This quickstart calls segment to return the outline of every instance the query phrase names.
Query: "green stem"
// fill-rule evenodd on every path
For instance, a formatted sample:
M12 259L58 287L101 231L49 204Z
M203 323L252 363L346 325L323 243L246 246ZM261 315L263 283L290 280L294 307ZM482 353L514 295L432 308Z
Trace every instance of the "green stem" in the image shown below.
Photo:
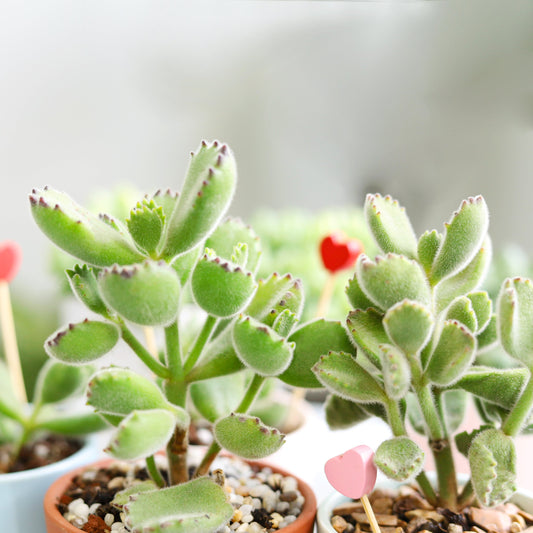
M408 356L412 375L412 379L417 397L428 432L429 442L434 459L437 472L438 480L439 504L453 510L457 504L457 485L455 468L451 445L446 430L441 421L441 417L434 399L431 386L424 378L420 364L414 356Z
M401 436L406 436L407 434L403 420L400 410L398 402L389 398L386 408L388 417L388 421L394 436L396 437Z
M463 508L469 505L474 501L475 497L473 486L471 478L464 486L462 491L458 499L459 508Z
M404 436L408 436L398 402L390 399L386 405L389 424L395 437ZM436 506L437 502L437 497L433 487L429 481L425 472L422 471L417 475L416 479L422 492L430 504Z
M261 388L266 378L264 376L254 375L242 400L238 407L236 408L235 412L244 414L248 411ZM193 477L198 477L207 474L212 463L222 448L216 441L213 441L195 472Z
M184 373L186 374L190 372L198 360L204 347L210 338L213 332L217 322L217 318L209 314L186 360L184 367Z
M122 338L130 347L143 363L156 375L166 380L169 376L169 370L152 356L148 351L138 340L122 321L117 322L121 330Z
M530 369L530 376L528 381L517 402L508 415L502 427L502 431L508 436L515 437L519 434L529 415L533 404L533 377Z
M163 488L166 484L165 481L156 465L154 456L152 455L146 458L146 464L147 470L151 478L156 484L159 488Z
M166 360L170 373L171 379L177 380L181 380L184 374L182 360L178 324L176 320L164 329L166 349Z

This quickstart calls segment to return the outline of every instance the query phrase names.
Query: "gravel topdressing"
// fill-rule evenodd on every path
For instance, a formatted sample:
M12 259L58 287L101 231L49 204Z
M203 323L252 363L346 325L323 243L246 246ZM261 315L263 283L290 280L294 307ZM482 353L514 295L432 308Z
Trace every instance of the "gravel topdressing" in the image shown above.
M304 499L299 490L295 478L275 473L269 467L258 470L238 459L225 457L218 457L213 465L213 469L222 469L225 476L225 489L228 494L228 499L234 508L234 514L229 524L220 529L220 533L259 533L274 532L292 523L299 515L303 507ZM123 463L115 463L111 468L96 470L88 470L76 478L60 500L58 508L65 518L75 526L89 533L125 533L129 531L123 522L123 512L109 504L116 493L140 481L148 479L144 468Z

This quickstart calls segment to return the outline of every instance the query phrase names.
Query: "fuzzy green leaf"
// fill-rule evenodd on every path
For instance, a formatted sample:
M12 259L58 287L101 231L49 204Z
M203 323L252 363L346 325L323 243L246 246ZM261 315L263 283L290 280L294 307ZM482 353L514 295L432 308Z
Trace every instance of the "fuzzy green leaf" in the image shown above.
M529 376L528 371L524 368L500 369L496 369L489 367L482 367L474 366L458 381L454 385L455 388L460 388L480 398L496 404L508 410L512 408L518 399L525 384Z
M351 355L343 352L330 352L326 355L322 356L318 362L313 366L313 371L321 383L331 392L345 399L365 403L386 402L386 396L384 391L380 385L369 372L362 367Z
M279 449L284 442L284 435L280 433L277 429L266 426L257 418L240 414L233 414L219 420L214 426L214 435L219 445L231 452L241 457L248 459L257 459L265 457L273 453Z
M485 291L470 292L467 296L472 303L472 307L476 315L477 323L477 327L476 334L482 333L489 323L492 315L492 302L487 292Z
M130 215L126 222L130 234L138 246L149 254L154 254L161 238L165 218L162 207L156 207L154 202L145 202L137 204L135 208L131 210Z
M168 189L165 191L158 190L151 198L155 205L162 208L163 214L166 221L170 218L178 202L179 194Z
M383 379L386 393L388 397L397 400L404 398L409 389L411 381L411 374L409 364L404 354L394 346L385 344L381 346L383 367Z
M99 274L98 281L101 295L109 307L131 322L145 326L167 325L177 317L180 289L180 283L174 270L164 262L157 262L146 261L138 265L122 267L115 266L109 269L105 269Z
M191 250L178 256L172 261L171 266L177 274L182 288L190 278L196 264L200 256L201 247L197 246Z
M237 173L235 160L228 146L215 141L211 144L203 143L196 152L192 155L183 186L176 207L168 221L166 238L163 247L163 257L171 258L187 251L194 247L207 237L215 228L226 212L231 202L235 190Z
M443 410L446 421L446 426L450 434L453 434L463 422L466 412L468 400L468 394L463 390L449 390L442 393Z
M188 427L189 421L189 415L182 409L168 403L163 393L154 382L130 370L116 367L111 367L97 372L92 378L88 386L87 397L87 403L93 407L100 414L124 416L135 410L142 410L165 409L172 411L176 419L175 423L183 427Z
M414 393L408 393L405 398L407 407L407 413L409 421L412 427L418 434L422 435L426 435L427 429L424 419L423 414L421 410L420 405Z
M53 360L48 360L40 371L36 385L35 396L35 404L48 404L61 402L77 394L81 394L94 370L93 366L72 366Z
M463 201L458 211L454 213L451 219L445 226L445 234L444 239L434 259L430 277L432 284L459 272L467 266L478 252L485 238L488 227L488 211L485 201L480 195Z
M140 493L135 499L124 506L126 517L126 523L133 533L144 533L149 531L153 533L213 533L229 522L234 512L232 505L228 503L226 494L223 488L207 477L202 477L182 484L159 490Z
M291 309L285 309L277 314L276 318L272 325L272 329L278 334L282 337L288 337L291 332L294 328L298 321L297 315L289 310Z
M360 285L364 293L380 308L385 310L406 299L415 301L428 306L431 302L431 294L429 285L422 269L418 263L399 255L389 254L384 257L377 257L375 263L362 254L356 264L356 274Z
M429 309L422 305L413 301L405 300L396 304L389 309L385 315L383 322L384 328L389 337L394 343L398 347L406 354L415 354L422 350L429 340L432 333L434 324L432 315Z
M192 274L191 284L194 298L197 304L209 314L219 317L230 317L242 311L251 299L256 288L256 284L253 275L239 267L216 256L212 250L206 249L206 253L198 262Z
M109 352L116 344L121 336L116 325L106 322L85 319L83 322L72 324L58 330L49 337L45 342L44 347L48 355L58 360L71 365L82 365L97 359Z
M462 455L468 458L468 452L471 444L474 438L487 429L491 429L491 426L483 425L470 432L466 431L456 434L454 438L457 449Z
M487 351L494 347L498 342L497 319L496 315L492 315L488 323L485 327L482 332L477 335L477 341L478 347L477 351L478 355Z
M456 321L446 321L443 326L439 339L430 357L426 372L430 380L434 383L441 386L448 386L461 377L472 363L475 356L476 344L476 338L463 325Z
M494 506L504 502L516 491L516 452L512 438L497 429L487 429L474 438L469 449L468 456L471 470L472 482L476 496L484 506Z
M74 436L88 434L103 430L109 427L107 423L98 415L94 413L86 413L66 416L63 414L58 415L55 411L54 415L40 416L36 423L36 428L43 429L58 434Z
M441 245L443 239L443 235L434 230L430 231L427 231L420 236L417 247L418 255L418 260L423 267L426 273L430 272L436 254Z
M529 368L533 368L533 284L529 279L519 278L505 280L500 291L498 302L498 331L501 343L506 352L515 359L521 362Z
M279 314L288 309L299 318L301 315L303 307L303 293L301 281L290 274L281 275L274 273L265 280L259 280L256 292L252 300L246 309L245 314L262 322L271 327Z
M117 507L121 509L130 502L131 499L135 500L138 494L158 489L157 484L151 479L147 479L147 480L135 483L127 488L116 493L112 501L110 502L112 506Z
M34 219L45 235L58 246L70 254L87 263L97 266L109 266L115 264L132 264L140 261L144 258L136 249L128 237L99 218L85 210L64 193L46 188L42 190L34 190L30 196L31 209Z
M288 385L310 388L321 388L322 386L313 373L312 367L319 359L323 355L331 351L341 351L355 355L355 349L351 343L345 330L339 322L317 319L300 327L289 337L289 341L296 343L292 360L288 368L278 377Z
M384 253L394 253L403 255L411 258L415 258L417 254L417 241L409 219L403 207L395 200L389 196L382 197L379 193L374 195L368 194L364 206L364 211L368 225L378 245Z
M233 340L237 355L245 365L256 373L263 376L277 376L286 370L291 361L294 349L294 342L288 342L269 327L249 317L241 317L235 323L233 329Z
M483 243L482 247L467 266L462 270L456 274L443 280L436 285L435 290L435 300L437 313L439 313L449 305L456 297L468 294L471 291L477 289L485 277L489 267L492 254L492 247L490 239L487 237Z
M375 367L381 369L382 365L381 360L381 352L379 346L390 342L382 322L383 315L372 307L365 310L356 309L348 314L347 321L347 327L357 347L364 352Z
M92 311L99 314L106 314L107 310L105 305L100 296L95 275L93 269L85 265L80 266L76 265L73 270L66 270L67 275L71 289L81 302Z
M365 295L360 286L355 274L348 282L345 290L348 300L353 308L357 310L358 309L365 310L370 307L374 307L377 305L373 302Z
M446 320L456 320L468 328L471 332L475 333L478 327L477 318L471 300L465 296L462 296L457 298L450 304L446 310L445 317Z
M1 413L15 420L20 420L24 419L23 411L24 407L18 400L13 388L11 376L7 367L4 361L0 358L0 413Z
M149 457L165 447L174 432L175 426L174 414L166 409L151 409L142 411L133 411L121 421L105 451L115 458L123 460L132 460Z
M259 238L250 226L245 225L240 219L234 218L229 218L219 225L207 240L205 246L215 251L216 255L229 261L233 261L232 258L235 246L239 243L247 244L247 259L245 264L240 266L255 274L259 266L261 255L261 250Z
M236 409L244 395L245 391L245 377L244 373L240 372L227 376L222 376L202 381L197 383L193 383L190 388L190 395L195 407L202 416L207 420L212 423L220 418L228 415Z
M374 460L377 467L388 477L394 480L402 482L417 475L422 469L424 458L424 453L420 447L413 441L407 437L402 436L387 440L380 444L375 453Z
M370 417L370 414L364 410L356 403L352 401L344 399L334 394L329 394L325 403L325 411L326 421L330 429L334 430L341 429L346 429L366 420Z

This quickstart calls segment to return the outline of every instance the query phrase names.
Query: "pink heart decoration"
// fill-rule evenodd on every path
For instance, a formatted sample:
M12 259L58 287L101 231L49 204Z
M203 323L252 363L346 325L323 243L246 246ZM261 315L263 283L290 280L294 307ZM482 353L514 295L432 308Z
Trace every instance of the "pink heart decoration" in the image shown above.
M353 266L357 258L363 251L363 245L359 240L348 238L340 232L336 232L324 237L320 244L320 251L322 260L325 268L333 273Z
M14 278L18 271L21 262L22 254L21 250L18 244L12 241L5 241L0 244L0 281L9 282Z
M359 445L338 456L332 458L327 461L325 465L325 474L330 484L339 492L345 496L355 499L359 499L363 496L370 493L374 487L376 481L377 469L373 461L374 453L372 449L365 445Z

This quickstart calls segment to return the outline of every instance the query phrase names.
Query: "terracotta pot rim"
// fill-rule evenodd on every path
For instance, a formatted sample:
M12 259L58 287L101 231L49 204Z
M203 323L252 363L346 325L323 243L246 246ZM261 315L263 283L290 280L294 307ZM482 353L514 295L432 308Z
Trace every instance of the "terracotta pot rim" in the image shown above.
M98 442L98 437L95 435L88 435L79 439L84 441L82 446L79 450L67 457L53 463L32 469L15 472L0 474L0 485L17 481L24 481L33 478L52 474L58 470L64 470L66 466L68 468L70 463L75 464L79 462L80 457L84 456L87 452L87 450Z
M72 478L84 471L91 468L99 468L117 461L111 458L106 458L88 465L74 469L56 480L51 484L45 495L43 503L46 523L48 533L80 533L81 530L66 520L60 513L56 506L59 497L66 489ZM304 481L292 473L267 462L268 461L244 461L253 466L268 467L284 476L290 476L296 479L301 493L305 500L302 510L296 521L283 528L281 531L288 533L312 533L317 507L316 497L310 486Z

